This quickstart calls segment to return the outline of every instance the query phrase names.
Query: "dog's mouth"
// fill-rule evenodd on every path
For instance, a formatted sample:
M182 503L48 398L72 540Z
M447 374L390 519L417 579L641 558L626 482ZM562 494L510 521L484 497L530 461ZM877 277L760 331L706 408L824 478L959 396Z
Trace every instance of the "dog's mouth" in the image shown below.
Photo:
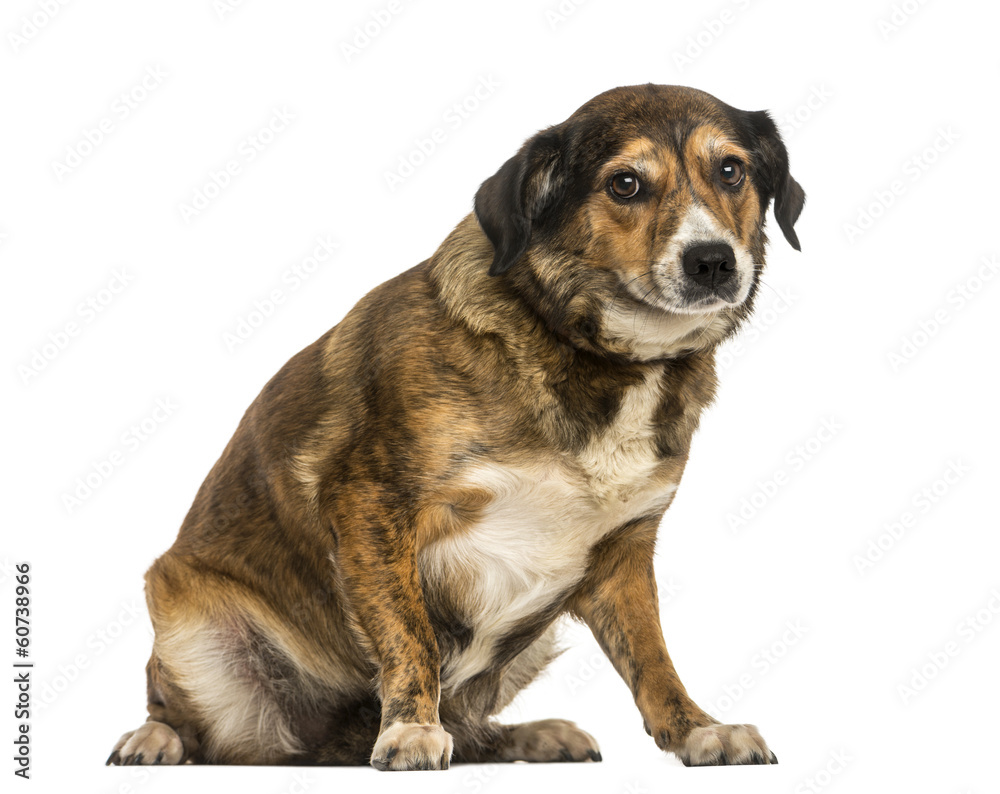
M692 283L688 280L673 277L668 273L658 273L654 271L650 278L651 283L640 291L633 288L629 290L634 298L641 303L669 314L694 315L713 314L739 307L748 297L750 290L748 279L735 272L724 283L713 285Z
M670 291L661 290L657 285L651 284L643 290L635 283L607 307L602 317L599 340L610 348L641 360L660 358L710 347L726 336L738 321L738 314L733 308L739 304L708 295L695 298L679 298Z
M726 290L710 291L697 290L685 291L682 304L674 304L672 311L682 313L715 313L741 305L745 296L740 295L741 291L737 286Z

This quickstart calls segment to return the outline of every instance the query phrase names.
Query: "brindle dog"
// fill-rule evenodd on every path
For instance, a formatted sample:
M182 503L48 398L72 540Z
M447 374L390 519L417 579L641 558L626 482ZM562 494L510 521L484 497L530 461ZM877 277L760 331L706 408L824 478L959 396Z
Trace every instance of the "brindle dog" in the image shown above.
M799 248L793 227L805 200L769 114L737 110L696 89L649 85L610 90L587 103L564 122L532 136L476 193L475 207L428 260L371 291L337 326L290 360L259 394L197 494L175 543L146 573L146 595L156 638L147 670L149 719L117 742L108 763L364 764L384 769L445 769L450 762L602 760L593 737L563 719L504 726L492 718L553 659L556 620L567 613L585 622L628 686L655 744L691 765L777 763L755 726L719 724L690 699L671 662L660 629L653 558L657 528L681 478L693 433L715 390L714 349L748 317L764 266L765 214L770 202L786 240Z

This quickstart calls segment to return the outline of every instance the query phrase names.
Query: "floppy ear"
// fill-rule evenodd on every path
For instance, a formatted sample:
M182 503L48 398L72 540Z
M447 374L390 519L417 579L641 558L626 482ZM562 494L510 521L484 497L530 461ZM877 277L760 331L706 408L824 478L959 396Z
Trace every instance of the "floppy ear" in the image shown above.
M550 128L539 133L525 143L516 155L508 160L498 171L481 185L475 196L474 209L480 225L494 248L494 258L488 275L495 276L505 272L517 262L528 248L533 225L560 196L565 186L561 148L561 136L557 128Z
M800 243L793 227L801 212L805 201L805 192L789 171L788 153L777 128L767 110L747 113L751 134L751 147L754 152L758 174L764 193L763 202L774 199L774 215L787 241L797 250L801 250Z

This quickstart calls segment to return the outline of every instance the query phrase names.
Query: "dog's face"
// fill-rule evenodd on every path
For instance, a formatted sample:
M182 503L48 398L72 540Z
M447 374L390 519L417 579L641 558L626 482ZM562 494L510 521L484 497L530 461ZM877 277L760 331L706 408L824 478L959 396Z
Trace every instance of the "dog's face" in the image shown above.
M655 358L716 345L747 316L764 266L766 209L773 198L776 219L790 245L800 248L793 227L805 201L802 189L789 173L787 152L768 113L739 111L702 92L683 87L647 85L610 90L587 103L564 122L539 133L478 190L475 212L496 253L489 274L506 278L535 305L554 330L581 346L634 358Z

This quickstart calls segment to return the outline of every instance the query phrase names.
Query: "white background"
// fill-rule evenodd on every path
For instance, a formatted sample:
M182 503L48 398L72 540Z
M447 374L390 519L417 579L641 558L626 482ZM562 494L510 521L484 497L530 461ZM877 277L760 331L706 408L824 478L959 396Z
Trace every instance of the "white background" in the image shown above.
M42 0L15 0L0 11L3 126L0 132L0 257L3 263L4 520L1 612L13 612L13 562L33 564L33 779L16 790L99 792L246 791L570 791L996 791L1000 583L997 531L997 271L982 264L997 258L997 5L967 2L713 2L466 3L400 0L388 23L352 55L344 48L386 3L244 2L230 11L213 1L67 3L52 14ZM530 135L609 87L644 82L689 84L744 109L771 108L786 134L794 174L810 197L798 227L804 251L792 252L775 227L756 325L722 353L720 398L703 420L683 485L662 527L659 565L666 641L692 697L727 721L756 723L782 761L778 767L687 769L655 749L626 690L585 629L570 627L565 655L510 709L510 720L560 716L576 720L601 741L604 764L474 767L393 777L370 769L104 768L111 744L145 718L144 673L152 635L142 598L142 573L171 542L194 493L256 393L285 360L334 325L368 289L427 257L470 208L475 189ZM180 210L232 159L241 170L201 213L186 220ZM445 139L392 190L386 178L439 126ZM285 299L237 345L225 341L275 288ZM297 289L291 276L324 237L340 245ZM247 145L277 110L295 116L252 160ZM11 780L14 724L5 707L3 775ZM68 502L88 475L96 488ZM126 286L102 293L123 268ZM12 620L4 616L4 643L13 646Z

